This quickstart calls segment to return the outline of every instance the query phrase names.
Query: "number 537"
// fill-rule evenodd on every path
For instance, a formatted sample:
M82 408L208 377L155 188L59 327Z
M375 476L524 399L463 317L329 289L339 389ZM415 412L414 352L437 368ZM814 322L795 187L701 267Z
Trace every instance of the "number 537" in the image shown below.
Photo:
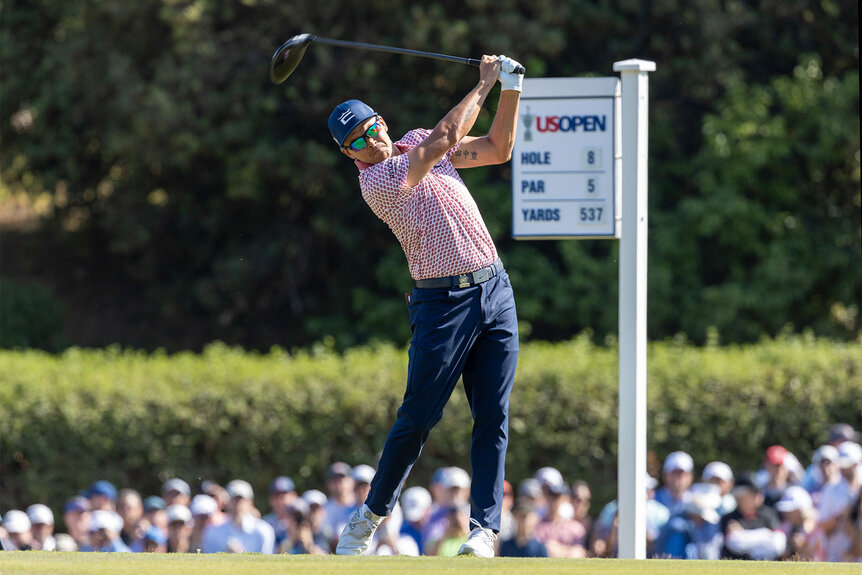
M580 217L580 221L585 222L596 222L601 221L602 213L604 208L598 207L581 207L579 213Z

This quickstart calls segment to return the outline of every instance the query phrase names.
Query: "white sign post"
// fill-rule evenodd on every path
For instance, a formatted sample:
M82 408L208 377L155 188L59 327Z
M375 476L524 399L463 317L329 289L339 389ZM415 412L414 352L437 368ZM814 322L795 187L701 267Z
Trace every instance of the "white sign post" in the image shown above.
M648 154L648 73L657 69L654 62L633 59L614 63L614 70L622 74L623 169L622 178L622 234L620 242L619 277L619 401L618 470L619 558L646 558L646 479L647 403L646 390L647 232L648 191L647 178Z
M619 405L618 472L619 558L646 559L646 298L647 250L648 72L655 71L655 62L633 59L614 63L614 71L621 72L622 84L618 78L545 78L524 80L521 107L522 128L518 133L512 157L513 205L513 237L517 239L620 238L619 283Z

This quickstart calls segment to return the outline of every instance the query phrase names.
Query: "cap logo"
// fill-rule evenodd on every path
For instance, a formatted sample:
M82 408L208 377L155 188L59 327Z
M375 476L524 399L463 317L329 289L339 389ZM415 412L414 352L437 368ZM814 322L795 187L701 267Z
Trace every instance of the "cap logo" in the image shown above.
M345 110L338 119L343 125L345 125L354 117L355 117L352 111L350 110Z

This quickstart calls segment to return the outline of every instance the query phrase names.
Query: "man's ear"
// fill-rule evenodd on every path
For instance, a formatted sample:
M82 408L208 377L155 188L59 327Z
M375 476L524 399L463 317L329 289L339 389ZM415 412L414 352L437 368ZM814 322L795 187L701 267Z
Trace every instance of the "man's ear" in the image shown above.
M350 150L344 148L340 148L340 151L345 155L352 159L356 159L352 157L350 153Z

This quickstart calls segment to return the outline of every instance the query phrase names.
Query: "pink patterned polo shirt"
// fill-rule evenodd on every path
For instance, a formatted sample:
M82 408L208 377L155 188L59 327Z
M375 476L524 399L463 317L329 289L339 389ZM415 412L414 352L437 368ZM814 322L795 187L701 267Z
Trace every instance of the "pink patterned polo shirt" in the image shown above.
M374 213L389 226L399 241L407 259L411 276L416 280L449 276L472 272L493 263L497 258L497 251L474 200L449 159L459 149L456 144L415 187L406 186L409 163L407 154L403 153L373 165L356 162L360 170L359 179L363 197ZM431 132L425 129L415 129L393 144L405 152L420 144Z

